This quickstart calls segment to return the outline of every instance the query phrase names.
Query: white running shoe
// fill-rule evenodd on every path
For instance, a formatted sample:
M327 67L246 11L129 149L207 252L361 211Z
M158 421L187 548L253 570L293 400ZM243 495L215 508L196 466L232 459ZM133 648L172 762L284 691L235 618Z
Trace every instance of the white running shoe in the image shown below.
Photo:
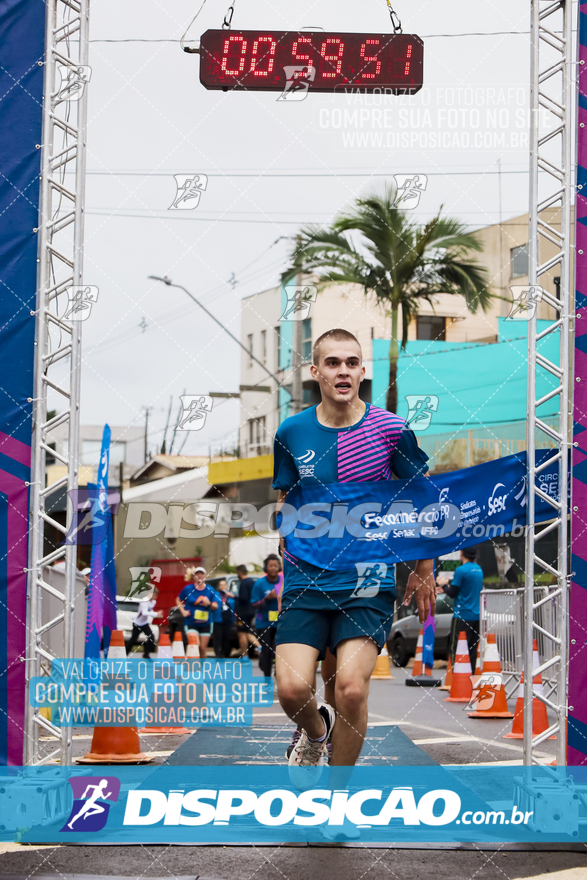
M300 737L293 747L289 756L288 762L290 769L290 778L294 786L300 790L305 790L314 787L322 772L322 767L328 763L329 757L327 749L327 745L331 736L336 716L334 710L329 705L323 704L318 710L323 718L326 728L326 736L323 742L318 742L310 740L306 732L302 731Z
M302 730L302 735L294 745L288 760L289 765L304 766L315 766L328 763L328 753L326 747L331 737L336 718L334 709L327 704L322 704L318 710L324 721L326 729L326 738L322 741L311 741L306 732Z
M302 730L301 735L291 750L288 760L289 767L321 767L329 761L328 751L326 747L331 736L336 716L333 708L326 703L317 709L324 720L326 728L326 738L320 742L311 740L305 730Z

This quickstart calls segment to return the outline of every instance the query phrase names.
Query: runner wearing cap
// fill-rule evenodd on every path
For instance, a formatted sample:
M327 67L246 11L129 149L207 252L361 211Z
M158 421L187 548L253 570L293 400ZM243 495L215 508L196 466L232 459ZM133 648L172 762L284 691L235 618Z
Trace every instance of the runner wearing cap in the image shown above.
M206 571L203 567L199 566L186 571L185 580L188 582L175 601L184 618L187 629L197 632L200 655L201 659L206 657L206 651L210 637L212 612L218 608L218 598L214 590L205 581Z
M361 581L356 567L346 571L328 571L291 556L286 549L283 553L285 578L282 605L276 632L276 667L279 700L287 715L304 730L289 756L290 765L308 766L326 763L326 745L332 737L332 765L354 766L361 750L367 726L367 701L370 679L378 655L391 629L395 595L393 565L385 566L386 574L372 580L363 596L359 592ZM274 447L274 486L282 503L293 486L392 480L392 473L401 479L423 476L427 471L427 458L403 418L359 400L359 388L365 374L361 348L354 334L338 329L325 333L314 343L311 375L320 387L321 403L285 420L277 431ZM435 610L435 585L431 560L419 560L407 583L404 604L415 594L421 623ZM327 647L336 655L335 697L336 711L326 704L319 707L312 691L316 661L324 657ZM377 544L365 545L366 558L376 560Z

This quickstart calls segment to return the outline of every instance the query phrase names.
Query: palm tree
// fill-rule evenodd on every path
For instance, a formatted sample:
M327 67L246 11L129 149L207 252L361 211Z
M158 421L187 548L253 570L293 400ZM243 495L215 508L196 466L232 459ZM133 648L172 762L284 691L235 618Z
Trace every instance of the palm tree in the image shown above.
M481 307L485 312L494 296L489 290L487 272L480 264L468 258L470 251L482 251L481 241L458 220L438 215L423 227L409 221L407 212L396 207L396 187L387 185L382 194L376 193L357 199L353 209L337 217L329 228L310 225L302 229L291 257L291 266L282 274L282 283L287 284L299 273L318 275L320 288L328 284L351 283L362 286L366 295L373 294L391 317L391 339L389 351L389 384L386 397L386 409L395 413L397 406L397 362L399 354L398 326L400 307L402 319L401 348L405 350L410 321L418 314L420 303L424 300L434 308L434 297L440 293L459 294L465 298L467 308L474 313ZM361 238L357 247L349 233L359 232Z

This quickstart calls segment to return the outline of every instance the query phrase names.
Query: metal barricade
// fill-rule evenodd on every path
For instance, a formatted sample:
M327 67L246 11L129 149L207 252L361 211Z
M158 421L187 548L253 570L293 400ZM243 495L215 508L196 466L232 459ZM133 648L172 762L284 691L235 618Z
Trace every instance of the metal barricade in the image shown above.
M480 613L480 625L481 647L485 645L489 633L495 633L506 691L508 699L515 697L523 668L523 589L511 589L485 590L481 591Z
M524 589L485 589L481 592L480 611L480 626L481 648L486 644L487 634L495 633L500 658L506 691L508 699L515 699L523 670L524 646ZM544 632L558 634L560 627L560 616L558 603L554 598L552 602L546 601L535 610L535 622ZM555 646L550 638L537 629L536 635L540 664L554 657ZM551 700L556 700L556 672L554 666L543 674L544 694ZM534 605L547 598L552 589L547 586L535 586L534 595Z

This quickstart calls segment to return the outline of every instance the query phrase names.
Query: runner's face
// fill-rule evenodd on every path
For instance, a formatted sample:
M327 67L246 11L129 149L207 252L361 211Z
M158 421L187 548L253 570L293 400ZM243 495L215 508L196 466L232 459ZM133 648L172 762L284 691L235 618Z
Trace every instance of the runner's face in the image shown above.
M361 382L365 374L365 368L361 362L361 352L358 344L350 340L333 340L323 342L320 347L320 360L318 366L311 365L311 375L318 382L323 400L327 398L334 403L339 403L343 402L352 403L357 399Z
M267 564L266 570L267 576L272 580L276 580L280 570L280 563L276 560L270 560Z
M201 588L205 586L205 573L200 571L194 574L194 582L196 586Z

